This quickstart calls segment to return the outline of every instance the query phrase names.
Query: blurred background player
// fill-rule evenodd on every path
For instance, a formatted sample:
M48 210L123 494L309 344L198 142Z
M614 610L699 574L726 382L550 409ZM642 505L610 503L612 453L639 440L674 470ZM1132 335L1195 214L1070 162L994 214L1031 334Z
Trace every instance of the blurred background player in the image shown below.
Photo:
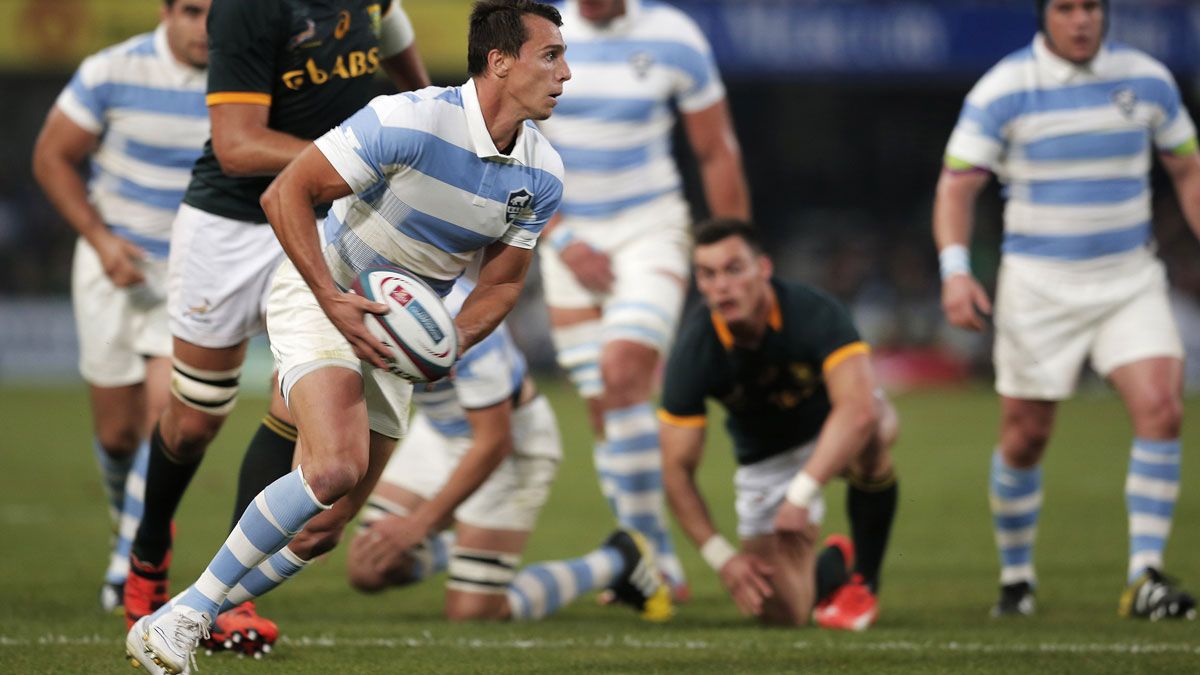
M209 20L210 63L206 100L211 120L211 137L196 165L173 227L168 289L174 363L170 401L153 434L146 483L145 512L132 547L130 578L125 590L126 617L130 625L166 602L171 543L170 521L206 449L236 402L240 370L249 338L264 331L263 312L268 283L283 255L258 200L273 177L314 139L361 108L372 97L374 73L384 67L401 89L427 85L428 79L413 44L411 27L398 3L358 1L336 5L313 1L266 0L262 2L214 1ZM275 478L290 472L296 432L274 386L270 412L252 440L239 482L238 511Z
M365 326L366 313L387 313L388 307L345 291L365 268L383 264L404 266L444 295L469 265L478 261L478 279L455 320L461 355L497 328L520 294L537 239L562 197L562 165L556 152L530 121L549 117L570 74L555 8L529 0L477 2L470 18L467 83L378 98L305 149L271 185L260 201L287 257L274 276L267 305L269 335L284 399L297 422L299 465L257 495L199 579L158 612L135 623L125 638L127 653L136 664L176 673L186 670L198 644L239 582L263 577L276 586L337 543L343 528L368 498L406 426L411 384L387 371L388 350ZM346 196L330 209L322 235L312 220L315 206ZM310 536L292 541L303 528Z
M1191 229L1200 233L1200 166L1194 127L1167 68L1138 50L1104 42L1108 6L1101 0L1037 0L1040 31L1031 44L995 65L972 89L948 145L937 193L933 226L942 266L942 302L949 323L978 332L991 308L985 291L971 274L967 250L976 198L994 172L1006 186L1005 235L996 299L994 363L1001 402L1000 439L992 458L990 493L996 541L1001 558L1001 593L993 615L1026 615L1035 612L1033 548L1042 499L1040 462L1053 426L1057 402L1071 397L1085 359L1116 388L1130 415L1135 435L1125 488L1130 534L1127 587L1118 606L1122 615L1153 618L1194 616L1194 599L1162 573L1164 552L1179 487L1183 350L1168 303L1163 268L1151 248L1149 172L1153 147L1174 184Z
M676 325L687 285L690 216L670 143L677 110L698 165L711 214L749 218L749 196L721 79L705 37L687 16L669 5L628 0L570 0L563 5L564 34L575 73L553 118L541 126L562 157L568 175L560 217L551 224L539 257L558 359L588 404L596 442L595 461L603 491L621 525L641 531L656 545L660 564L681 597L687 596L684 575L670 539L662 502L661 461L651 400L661 355L665 355Z
M561 457L561 440L553 411L528 374L525 360L503 324L458 361L453 378L414 388L413 401L418 409L407 436L388 464L363 516L363 527L352 542L347 566L351 585L367 593L414 583L449 568L445 613L452 620L539 620L591 590L612 587L617 598L630 603L649 620L666 620L672 614L669 593L654 564L653 547L639 534L619 530L594 552L572 560L539 563L518 571L519 560L553 483ZM455 315L473 285L461 279L445 302Z
M862 341L844 306L810 286L778 280L752 225L736 219L713 219L696 226L694 262L697 287L705 300L686 315L667 366L660 412L664 486L675 517L742 610L769 623L804 624L812 613L819 626L863 631L878 615L879 574L897 504L898 487L890 453L899 426L895 410L877 388L866 343ZM705 447L707 397L723 404L739 467L734 478L740 552L718 534L694 479ZM816 538L825 509L821 487L838 474L848 478L847 507L854 541L831 537L823 554L816 555Z
M132 538L140 521L150 430L167 403L171 347L166 308L166 277L171 224L210 129L203 99L208 55L205 28L210 0L164 0L159 28L86 58L50 111L34 149L33 172L37 181L62 217L79 233L72 270L72 294L80 345L80 374L89 385L95 437L94 446L117 535L101 593L101 606L108 612L121 607ZM90 157L91 177L86 187L78 167Z

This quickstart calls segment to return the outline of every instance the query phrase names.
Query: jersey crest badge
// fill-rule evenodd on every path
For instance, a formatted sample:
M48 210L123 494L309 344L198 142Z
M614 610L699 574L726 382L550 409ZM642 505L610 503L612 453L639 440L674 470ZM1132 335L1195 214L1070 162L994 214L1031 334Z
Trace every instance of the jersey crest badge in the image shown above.
M645 79L650 68L654 63L653 57L648 52L636 52L629 57L629 62L633 68L638 79Z
M1113 91L1111 95L1111 99L1121 112L1123 116L1129 119L1133 117L1136 107L1138 101L1135 93L1132 89L1123 87Z
M523 187L522 188L509 192L506 202L505 215L505 222L510 225L522 212L531 208L532 202L532 193L527 189Z

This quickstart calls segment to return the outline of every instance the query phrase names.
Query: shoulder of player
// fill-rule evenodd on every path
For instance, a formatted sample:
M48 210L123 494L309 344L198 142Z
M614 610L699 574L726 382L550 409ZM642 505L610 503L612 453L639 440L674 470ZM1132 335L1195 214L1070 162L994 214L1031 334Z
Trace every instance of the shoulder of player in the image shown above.
M128 64L130 60L156 56L155 45L155 34L153 31L134 36L123 41L105 48L85 58L79 68L81 74L90 79L99 79L120 71Z
M666 3L652 1L642 3L641 10L634 33L636 39L644 39L680 43L703 53L710 51L708 40L694 20L681 10Z
M1112 76L1134 78L1144 77L1174 82L1173 76L1165 65L1144 51L1120 42L1115 42L1107 45L1107 64Z
M822 289L801 282L781 280L775 277L773 284L777 294L777 300L786 325L788 318L796 316L805 317L811 316L816 313L832 312L843 313L846 309L843 303Z
M528 156L530 161L530 166L550 174L561 184L564 180L564 165L558 152L543 134L533 121L525 121L523 133L527 136L525 141L529 150Z
M396 126L407 126L412 125L430 129L436 126L438 118L453 108L463 108L458 88L429 86L419 90L378 96L371 100L368 105L378 116L381 123Z
M988 70L977 82L966 99L975 106L983 107L1002 97L1028 89L1033 83L1034 54L1032 45L1028 45L1007 55Z

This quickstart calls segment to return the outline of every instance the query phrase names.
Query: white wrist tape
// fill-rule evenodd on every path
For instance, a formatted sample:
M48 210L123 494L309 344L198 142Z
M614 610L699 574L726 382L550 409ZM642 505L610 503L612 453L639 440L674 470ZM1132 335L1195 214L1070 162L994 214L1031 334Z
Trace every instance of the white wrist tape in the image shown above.
M960 244L952 244L940 250L939 255L939 260L941 279L945 280L957 274L971 274L969 255L967 248Z
M803 508L809 508L820 495L822 487L815 479L804 471L800 471L790 483L785 496L786 500L796 506Z
M381 20L379 40L381 57L386 58L393 56L408 48L415 41L415 31L408 16L401 6L399 0L393 0L392 8Z
M568 246L577 240L573 232L568 228L560 225L555 228L547 238L547 243L557 252L561 252Z
M713 534L703 545L700 550L701 555L713 570L719 572L724 565L733 557L737 554L737 550L723 537L719 534Z

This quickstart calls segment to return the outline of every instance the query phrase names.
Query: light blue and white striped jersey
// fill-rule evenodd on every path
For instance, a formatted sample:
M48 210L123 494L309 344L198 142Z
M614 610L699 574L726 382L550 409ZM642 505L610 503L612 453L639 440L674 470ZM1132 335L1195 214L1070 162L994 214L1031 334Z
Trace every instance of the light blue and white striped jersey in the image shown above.
M522 125L510 155L498 152L484 122L473 80L460 87L432 88L378 98L316 141L316 145L356 194L335 201L324 224L325 256L336 283L348 288L359 271L376 264L395 263L419 275L444 296L480 249L496 241L531 250L547 221L558 208L563 188L563 171L560 157L531 122Z
M490 335L466 352L456 364L455 377L414 387L413 403L427 418L436 431L446 436L461 437L470 435L470 428L466 418L466 409L478 409L490 407L518 395L527 371L526 361L512 339L506 324L502 323ZM456 317L474 286L471 282L461 277L445 300L446 308Z
M1172 77L1164 66L1140 51L1120 45L1105 45L1093 61L1081 67L1052 54L1039 33L1032 45L1012 54L993 67L971 90L946 151L949 168L980 167L992 170L1005 185L1006 196L1004 254L1067 261L1085 261L1141 250L1150 240L1151 196L1149 181L1153 147L1161 152L1195 152L1195 129Z
M205 102L206 70L189 67L176 60L168 47L164 26L151 33L140 35L86 58L56 102L56 106L78 126L102 138L91 159L90 200L106 224L120 236L144 248L153 258L167 257L171 225L190 178L192 167L209 136L209 119Z
M609 218L624 210L680 190L681 180L672 155L671 136L674 120L672 101L685 113L700 111L723 99L726 94L708 43L696 25L680 10L661 3L626 0L626 14L606 25L594 25L581 17L576 1L564 3L562 34L568 47L567 56L573 78L566 83L552 117L538 124L560 153L568 174L561 212L568 217Z

